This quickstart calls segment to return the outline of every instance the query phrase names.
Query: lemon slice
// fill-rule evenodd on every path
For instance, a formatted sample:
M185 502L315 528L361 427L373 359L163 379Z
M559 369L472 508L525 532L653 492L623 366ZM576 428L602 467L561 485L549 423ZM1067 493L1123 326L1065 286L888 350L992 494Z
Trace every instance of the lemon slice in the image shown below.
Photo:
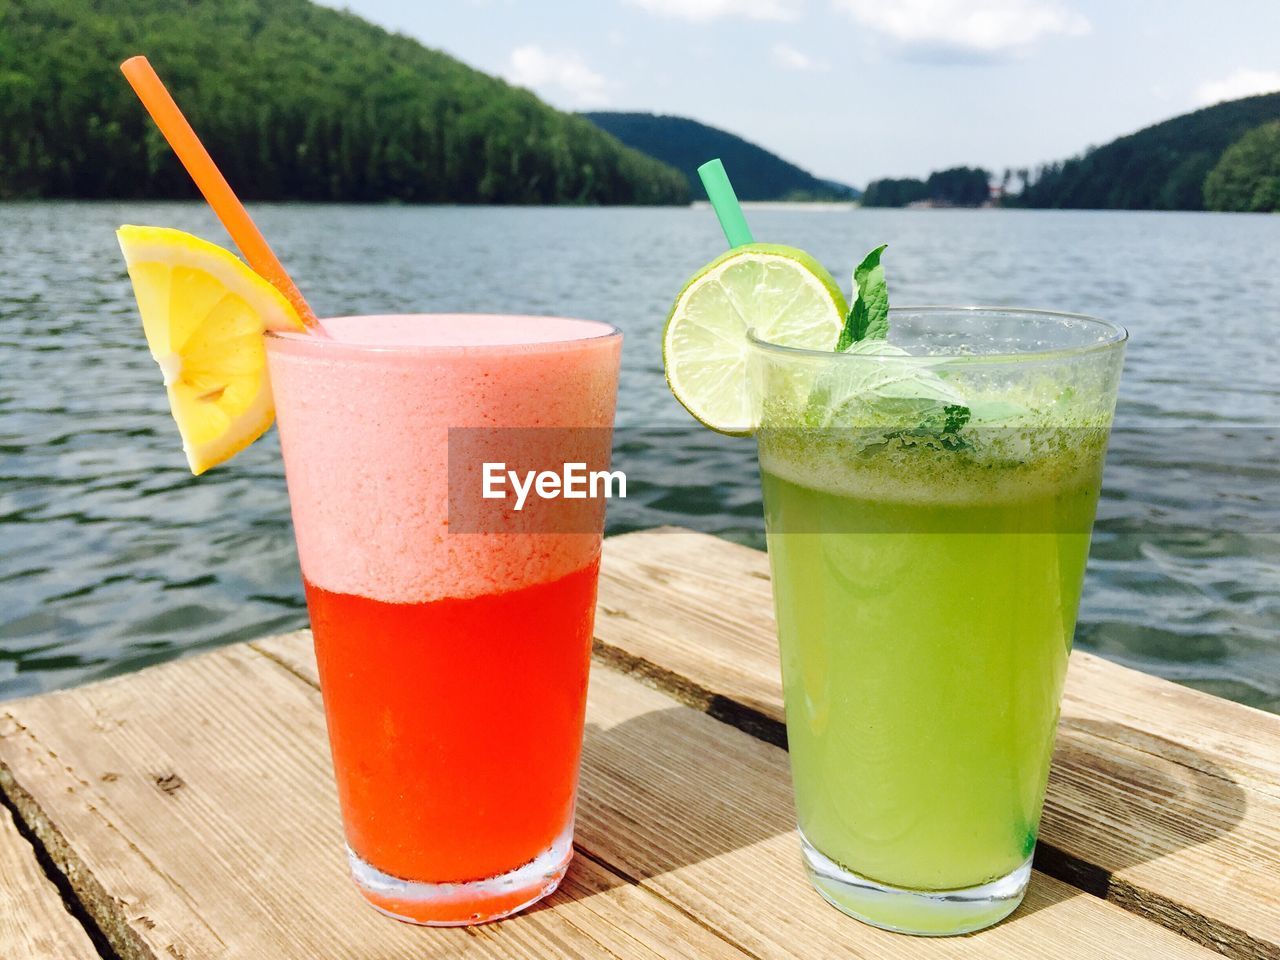
M176 229L125 225L117 231L152 356L159 364L190 469L196 476L237 454L264 433L274 421L274 407L266 365L263 330L299 331L305 329L296 311L282 294L228 250Z
M758 337L773 343L822 350L834 350L849 308L833 277L810 255L795 248L766 244L750 244L733 249L700 270L682 289L668 318L663 337L663 358L668 384L673 394L697 420L716 431L734 435L750 434L755 425L747 369L748 348L747 331L754 328Z

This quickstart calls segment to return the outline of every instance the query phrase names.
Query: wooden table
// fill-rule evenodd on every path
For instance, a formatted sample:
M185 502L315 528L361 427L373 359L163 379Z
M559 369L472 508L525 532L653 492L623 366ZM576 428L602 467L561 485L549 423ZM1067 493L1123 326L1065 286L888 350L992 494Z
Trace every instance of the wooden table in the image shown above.
M1280 718L1205 695L1078 653L1073 655L1035 875L1024 904L1007 922L972 936L927 941L884 933L845 917L821 901L801 872L788 778L767 567L763 554L700 534L663 529L610 538L605 549L574 864L561 890L525 915L480 928L431 930L394 923L369 910L348 882L311 644L305 631L245 644L88 686L0 705L0 782L10 810L0 809L0 958L308 958L711 958L1038 958L1280 956Z

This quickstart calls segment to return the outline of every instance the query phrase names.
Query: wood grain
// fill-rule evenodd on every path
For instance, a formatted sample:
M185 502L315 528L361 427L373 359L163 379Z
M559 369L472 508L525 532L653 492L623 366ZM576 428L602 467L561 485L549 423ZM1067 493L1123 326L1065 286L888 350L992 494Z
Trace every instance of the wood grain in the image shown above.
M6 960L89 960L100 957L84 928L65 908L58 890L39 864L33 847L19 832L8 809L0 805L0 956Z
M811 888L800 867L787 760L783 750L738 731L600 663L592 673L576 844L580 853L677 907L719 935L759 958L1001 958L1081 958L1106 943L1108 957L1206 957L1208 952L1164 929L1047 876L1035 875L1025 905L1007 922L971 937L925 941L882 932L848 919L824 903ZM255 642L253 646L301 677L315 683L317 669L306 631Z
M730 960L741 953L672 906L587 858L576 862L562 890L520 919L478 928L428 931L385 919L364 904L348 880L318 690L245 645L101 683L0 706L0 760L4 789L122 958L151 960L333 958L356 960L433 957L491 958L610 957L658 960L673 957Z
M1216 698L1076 652L1072 658L1036 866L1231 956L1280 957L1280 717ZM763 553L705 535L666 529L622 535L606 541L596 633L599 656L699 708L775 743L784 741L783 714L767 561Z
M1207 951L1168 928L1187 931L1231 954L1276 955L1261 934L1274 887L1265 884L1242 898L1259 923L1235 928L1200 908L1201 888L1241 895L1268 848L1233 839L1270 795L1247 784L1267 781L1266 751L1260 748L1219 761L1200 747L1196 764L1178 763L1152 751L1147 729L1128 734L1083 728L1065 737L1054 788L1062 812L1055 839L1064 849L1096 851L1099 862L1063 853L1063 873L1075 881L1121 901L1120 884L1151 900L1137 909L1164 926L1037 871L1023 907L1004 924L970 937L926 941L882 933L841 915L818 898L800 869L786 759L782 749L715 719L718 715L777 732L780 717L767 579L758 554L705 538L634 534L608 544L598 629L602 654L628 672L597 662L590 689L576 860L561 890L527 914L479 929L425 930L391 922L369 909L349 885L310 641L306 632L259 641L73 690L0 705L0 788L120 956L128 960L243 958L605 958L952 958L1205 957ZM1181 868L1186 897L1167 895L1168 861ZM1235 775L1245 793L1243 811L1221 785ZM1162 803L1158 831L1145 822L1156 802ZM1149 835L1137 846L1133 816ZM1080 714L1080 725L1112 721ZM1098 865L1128 859L1122 870ZM1193 839L1204 853L1189 859Z

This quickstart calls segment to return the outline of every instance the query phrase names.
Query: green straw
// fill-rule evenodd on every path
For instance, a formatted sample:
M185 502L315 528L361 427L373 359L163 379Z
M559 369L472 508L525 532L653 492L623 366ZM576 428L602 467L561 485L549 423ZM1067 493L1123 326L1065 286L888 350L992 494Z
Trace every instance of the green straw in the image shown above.
M717 158L702 164L697 170L710 202L717 216L730 247L735 248L753 242L753 237L721 159Z

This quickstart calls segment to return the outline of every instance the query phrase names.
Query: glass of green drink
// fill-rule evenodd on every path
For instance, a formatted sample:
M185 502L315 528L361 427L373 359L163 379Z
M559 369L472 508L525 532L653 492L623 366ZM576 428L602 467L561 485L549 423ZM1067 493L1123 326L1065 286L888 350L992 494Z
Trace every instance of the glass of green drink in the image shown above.
M880 927L918 934L959 934L992 925L1018 907L1029 879L1125 343L1123 327L1084 316L988 308L890 309L889 339L862 342L846 353L781 346L751 334L748 362L758 425L757 436L782 664L788 738L804 860L817 891L842 911Z

